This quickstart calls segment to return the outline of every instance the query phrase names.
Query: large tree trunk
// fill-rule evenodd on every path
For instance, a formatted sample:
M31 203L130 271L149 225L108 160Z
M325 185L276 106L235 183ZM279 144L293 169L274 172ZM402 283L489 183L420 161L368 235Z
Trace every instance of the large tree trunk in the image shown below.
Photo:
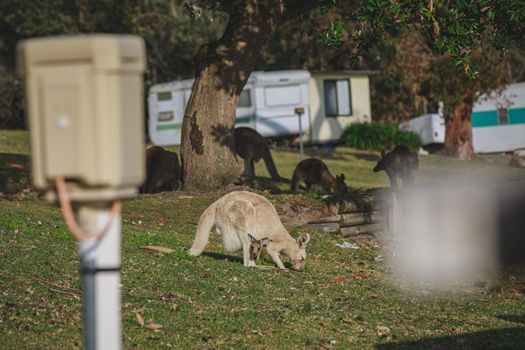
M454 156L462 160L471 160L474 152L473 148L472 131L472 113L475 96L475 92L471 92L469 91L458 101L448 108L449 112L446 118L446 133L445 138L444 153L448 155Z
M196 66L195 78L190 99L186 108L182 129L181 154L183 169L184 189L209 190L229 184L239 176L240 170L235 153L233 134L236 108L239 96L261 53L263 47L273 28L276 21L282 14L284 9L283 0L251 0L247 1L233 1L229 11L229 19L224 34L218 41L202 46L195 58Z

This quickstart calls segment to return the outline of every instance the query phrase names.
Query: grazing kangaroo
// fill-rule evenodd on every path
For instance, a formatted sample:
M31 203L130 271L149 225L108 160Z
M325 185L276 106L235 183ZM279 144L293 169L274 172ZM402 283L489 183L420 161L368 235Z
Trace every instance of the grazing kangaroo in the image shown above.
M320 192L322 188L326 192L331 193L338 192L343 193L347 192L347 187L345 183L345 178L344 174L338 175L334 178L325 163L319 159L315 158L309 158L303 160L298 163L294 171L291 183L291 187L292 191L297 192L299 189L299 184L302 180L305 184L308 191L313 187L316 192Z
M255 266L255 261L250 260L250 235L257 240L263 241L267 237L266 251L279 268L285 268L280 259L280 254L284 254L291 260L293 268L298 271L303 270L306 257L306 246L310 239L309 234L302 234L295 240L283 226L273 205L265 198L255 193L244 191L236 191L225 195L209 206L203 213L198 222L195 238L190 251L190 255L197 256L204 251L208 242L211 228L215 225L217 232L221 235L224 249L229 252L243 250L243 260L244 266Z
M278 181L282 180L281 176L278 173L276 167L265 139L254 129L247 127L239 127L234 129L235 149L237 154L244 160L245 170L243 176L250 178L255 177L254 163L259 161L262 157L264 161L267 169L273 180Z
M178 189L181 172L177 153L168 151L161 147L157 146L153 146L146 149L146 179L141 189L140 193L153 193L161 191L173 191Z
M397 177L400 176L403 182L403 187L414 183L415 178L415 174L419 164L417 154L406 145L398 145L392 151L387 153L383 150L381 153L381 158L377 163L373 170L375 173L383 170L387 172L390 182L392 188L398 188L397 181Z

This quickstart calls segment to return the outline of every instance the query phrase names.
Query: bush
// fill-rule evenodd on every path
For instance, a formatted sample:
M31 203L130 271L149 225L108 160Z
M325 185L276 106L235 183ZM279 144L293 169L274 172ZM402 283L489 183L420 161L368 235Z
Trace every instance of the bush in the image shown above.
M0 129L20 129L24 128L23 99L23 90L21 81L14 73L0 67Z
M394 126L385 124L375 123L353 123L344 130L340 140L342 145L364 150L379 150L391 148L397 145L404 144L414 149L418 149L421 145L420 136L412 132L400 130Z

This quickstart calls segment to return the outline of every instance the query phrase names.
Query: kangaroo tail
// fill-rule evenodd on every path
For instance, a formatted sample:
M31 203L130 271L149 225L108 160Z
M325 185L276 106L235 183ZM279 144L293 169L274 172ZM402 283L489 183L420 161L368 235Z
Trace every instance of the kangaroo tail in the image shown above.
M197 227L196 232L195 238L189 253L194 256L199 256L203 252L207 245L209 240L210 231L215 223L215 216L217 203L212 203L203 213L200 217Z
M282 179L278 172L268 147L265 147L263 151L262 157L266 165L267 169L271 176L273 180L278 181Z

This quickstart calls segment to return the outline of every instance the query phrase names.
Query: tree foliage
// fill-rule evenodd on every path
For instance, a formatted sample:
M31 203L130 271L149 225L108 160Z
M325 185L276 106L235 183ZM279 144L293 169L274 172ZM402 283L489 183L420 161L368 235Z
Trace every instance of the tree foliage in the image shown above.
M491 0L471 1L455 0L451 1L429 0L409 0L400 2L392 0L346 1L327 1L326 11L337 15L339 17L324 28L323 43L339 47L357 57L363 50L386 36L399 37L412 32L421 33L427 40L431 49L438 55L447 55L470 76L474 76L479 72L474 61L475 52L480 51L483 55L489 52L496 52L502 57L510 51L516 42L522 40L525 29L525 8L520 0Z
M515 48L516 43L523 40L525 28L525 8L520 1L513 0L493 1L432 1L415 0L399 2L391 0L374 0L358 2L341 2L331 1L328 10L339 14L340 18L325 28L324 43L344 50L355 57L361 54L365 48L371 48L374 41L387 42L389 37L397 38L398 47L409 48L401 39L417 32L424 40L423 46L430 48L430 55L417 55L422 58L429 57L432 64L422 70L423 75L427 75L422 82L419 76L415 85L405 78L409 90L402 91L401 96L415 97L414 86L423 93L423 86L426 80L427 94L436 96L445 103L446 132L445 143L446 153L457 156L461 159L471 159L473 151L471 117L473 104L478 94L501 87L510 80L507 66L500 64L508 59L510 51ZM405 71L403 75L414 76L414 72ZM398 95L394 97L392 102L399 101ZM421 68L422 64L416 64L413 68ZM383 82L389 82L387 75Z
M142 36L146 42L148 66L145 77L146 89L153 84L180 78L191 78L194 72L193 57L201 44L217 39L225 25L225 16L213 11L202 10L196 14L185 1L116 1L112 0L82 1L51 0L47 1L27 0L25 1L0 1L0 70L2 74L0 81L0 127L19 128L23 127L22 98L22 90L19 78L15 73L15 47L19 41L30 37L82 33L109 33L134 34Z

